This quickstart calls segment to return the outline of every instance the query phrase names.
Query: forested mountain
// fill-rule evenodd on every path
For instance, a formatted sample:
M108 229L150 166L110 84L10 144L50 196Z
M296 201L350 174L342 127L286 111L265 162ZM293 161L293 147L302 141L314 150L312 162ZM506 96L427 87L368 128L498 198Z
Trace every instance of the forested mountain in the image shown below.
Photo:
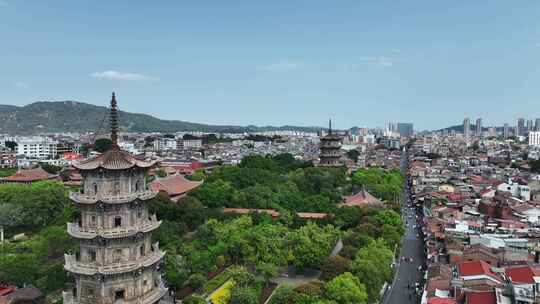
M0 105L0 133L19 134L30 134L56 132L87 132L98 131L100 125L102 130L108 128L108 108L75 101L41 101L20 107L9 105ZM249 126L211 125L175 120L163 120L146 114L132 113L120 111L121 130L132 132L149 132L154 131L165 132L188 131L219 132L239 132L273 130L286 130L315 131L319 128L309 127L284 126L280 127L264 126L265 127Z

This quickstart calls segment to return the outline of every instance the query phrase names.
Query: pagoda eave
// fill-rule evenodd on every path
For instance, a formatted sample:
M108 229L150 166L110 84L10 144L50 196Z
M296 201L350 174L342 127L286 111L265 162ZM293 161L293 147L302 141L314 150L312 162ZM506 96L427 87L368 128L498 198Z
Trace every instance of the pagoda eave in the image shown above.
M87 195L77 192L69 192L69 198L75 203L85 205L93 205L98 203L111 204L113 205L118 204L122 204L129 203L136 200L145 201L152 199L158 194L158 191L148 190L143 192L136 192L131 194L125 195L120 195L108 197L102 197L94 195Z
M85 239L90 240L98 238L109 239L125 238L134 236L140 233L148 233L153 231L159 228L162 222L163 221L151 221L143 225L137 226L131 229L120 228L106 229L81 229L77 224L73 223L67 223L67 230L69 235L75 238L80 239Z
M132 272L142 269L150 268L162 261L166 253L165 251L158 251L146 259L139 262L125 262L113 264L106 266L100 266L88 264L76 261L74 255L65 254L65 262L64 269L69 272L75 275L91 276L100 275L114 275Z

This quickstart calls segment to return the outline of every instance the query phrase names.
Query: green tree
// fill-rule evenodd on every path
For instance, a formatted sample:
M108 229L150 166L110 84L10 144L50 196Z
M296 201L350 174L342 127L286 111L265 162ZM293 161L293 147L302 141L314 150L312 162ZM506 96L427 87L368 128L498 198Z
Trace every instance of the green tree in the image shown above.
M347 152L347 157L355 162L357 162L360 154L358 150L354 149Z
M276 265L269 263L259 263L256 268L257 273L263 276L265 284L266 286L270 282L271 277L276 277L278 274L278 268Z
M538 173L540 173L540 160L530 160L528 161L530 168L531 172Z
M230 296L229 304L257 304L259 303L258 298L258 292L255 288L251 287L241 287L237 288L234 288L231 293L231 298Z
M50 174L58 174L62 169L62 167L61 166L57 166L45 163L41 163L40 166L41 168Z
M270 301L270 304L298 304L297 299L298 295L297 294L291 286L287 285L282 285L277 288L277 289L272 297Z
M38 277L39 262L36 256L30 253L22 253L18 254L6 255L0 258L0 281L10 283L21 287L27 284L33 284Z
M93 145L93 149L98 152L102 153L109 150L110 149L112 145L112 141L108 138L100 138L96 140L95 141Z
M389 225L398 228L402 228L403 226L403 222L401 216L396 212L392 210L388 209L386 209L379 211L375 216L376 220L378 221L380 225Z
M322 297L324 294L326 290L325 283L321 281L317 280L315 280L304 284L302 284L293 289L295 290L294 291L301 294L309 295L318 299Z
M351 264L351 270L361 281L365 285L368 295L369 301L373 302L377 300L380 290L385 282L392 280L392 270L391 265L393 258L393 252L387 248L384 240L378 239L379 240L374 240L367 246L360 249L355 259Z
M18 228L36 231L38 229L54 223L58 217L63 215L66 207L70 205L66 190L62 184L54 181L41 181L30 185L20 184L0 184L0 205L7 204L11 206L17 206L21 208L21 212L17 226Z
M9 149L11 150L9 151L15 151L17 148L18 144L16 142L12 141L5 141L5 146Z
M187 304L207 304L206 300L205 300L202 298L201 297L192 295L182 300L182 303Z
M327 258L337 242L338 231L332 226L320 227L312 223L308 223L307 225L303 226L296 230L290 232L288 237L289 247L293 256L294 256L293 264L301 269L306 268L312 268L319 267Z
M197 273L190 275L187 281L187 285L197 291L201 289L206 282L206 278L204 275Z
M195 190L193 194L196 197L208 207L223 207L228 205L232 198L235 192L235 190L230 183L219 179L213 182L207 183Z
M335 301L339 304L359 303L358 304L366 303L367 298L367 294L364 285L360 283L359 279L354 276L350 273L346 272L327 283L326 288L326 294L329 299Z
M22 208L17 205L6 203L0 203L0 232L3 236L4 232L4 229L8 229L21 223Z
M322 272L320 278L325 281L328 281L346 272L349 266L350 260L338 255L333 257L328 258L326 262L321 267Z
M164 170L160 168L161 169L157 169L155 172L156 176L160 178L163 178L167 176L167 174Z

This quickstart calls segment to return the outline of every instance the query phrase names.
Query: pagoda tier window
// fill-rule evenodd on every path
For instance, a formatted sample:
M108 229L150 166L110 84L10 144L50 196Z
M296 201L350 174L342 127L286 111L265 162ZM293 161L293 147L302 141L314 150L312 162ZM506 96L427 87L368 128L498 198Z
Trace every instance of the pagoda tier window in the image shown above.
M115 303L123 303L123 301L125 298L125 291L122 289L120 290L115 291Z
M142 184L140 180L137 180L136 184L135 185L135 191L137 192L142 190L141 187L142 189Z
M140 256L145 256L145 248L144 244L142 245L141 245L139 249L140 251Z
M114 227L117 228L122 226L122 218L119 216L118 216L114 218Z
M122 258L122 250L120 249L115 249L113 252L113 262L115 263L117 263L121 262Z
M118 195L119 193L120 195L120 182L115 182L114 185L114 190L113 188L114 194Z
M94 194L96 194L97 196L98 190L98 186L95 182L93 185Z
M91 262L95 262L96 260L96 251L93 249L89 249L88 252L89 261Z

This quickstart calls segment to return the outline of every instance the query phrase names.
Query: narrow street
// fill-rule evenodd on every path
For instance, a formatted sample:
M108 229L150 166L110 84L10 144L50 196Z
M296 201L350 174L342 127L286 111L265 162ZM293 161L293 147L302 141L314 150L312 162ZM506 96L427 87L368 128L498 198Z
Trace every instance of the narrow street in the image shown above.
M404 220L406 223L406 231L402 240L402 246L394 279L394 281L385 294L381 302L384 304L420 303L421 296L415 292L415 282L421 284L423 273L418 267L424 264L423 241L418 228L415 210L411 206L410 195L407 181L404 187L404 198L402 204L402 212ZM406 151L403 151L401 159L401 167L402 173L406 174L408 164ZM421 286L419 286L420 293L421 295Z

